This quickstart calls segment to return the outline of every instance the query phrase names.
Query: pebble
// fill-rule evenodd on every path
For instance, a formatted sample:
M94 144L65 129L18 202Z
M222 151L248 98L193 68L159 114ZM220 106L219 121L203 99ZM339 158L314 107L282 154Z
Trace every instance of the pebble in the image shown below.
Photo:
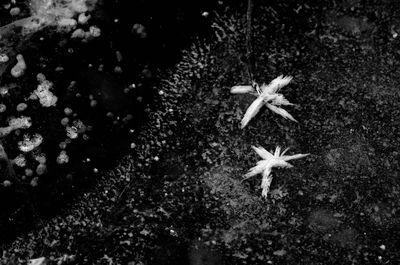
M33 175L33 170L29 168L25 169L25 174L28 178L29 177Z
M67 115L71 115L73 113L72 109L67 107L67 108L64 109L64 113Z
M119 74L123 72L122 68L119 66L115 66L114 71L115 73Z
M9 61L9 57L5 54L0 54L0 63L4 63Z
M64 126L66 126L69 122L69 118L65 117L61 120L61 124Z
M117 62L122 62L122 53L120 51L116 51L116 56Z
M7 180L4 180L3 182L3 186L6 187L10 187L12 185L11 181Z
M1 87L0 90L0 95L3 97L7 95L8 93L8 88L6 87Z
M14 160L15 161L13 161L16 166L21 167L25 167L27 162L25 156L21 154L22 155L17 156Z
M65 164L69 162L69 157L67 153L65 153L67 152L63 150L63 152L62 150L57 158L57 163L60 164Z
M16 55L17 63L11 70L11 75L16 78L21 77L24 73L26 69L26 64L24 59L22 55L20 54Z
M60 149L65 149L67 147L67 143L65 142L60 142L59 145Z
M42 175L46 172L47 168L45 164L39 164L36 169L36 174L38 175Z
M6 105L2 104L0 104L0 113L1 113L5 112L7 108Z
M16 108L16 110L19 112L23 112L21 111L27 110L25 109L29 106L25 103L19 103Z
M78 23L81 24L86 24L90 18L92 16L88 15L84 14L86 13L81 13L78 17Z
M85 37L85 33L83 29L77 29L71 34L71 38L83 38Z
M47 160L44 154L39 154L41 155L38 155L35 157L36 161L40 163L41 164L45 164Z
M15 7L10 10L10 14L11 16L15 16L19 15L21 10L19 9L21 8Z
M68 137L71 139L76 139L78 136L77 128L73 127L74 126L70 127L68 127L70 126L66 127L67 138Z
M99 28L96 26L91 26L89 29L90 34L92 37L96 37L95 38L100 36L101 35L101 31L100 28Z
M90 106L92 107L96 107L97 105L97 101L93 99L93 100L90 101Z
M140 38L142 38L142 39L147 37L147 35L145 27L141 24L134 24L132 28L131 32L136 35Z
M75 28L77 24L77 21L75 19L69 18L62 18L57 21L58 26L67 30L71 30Z
M36 187L38 184L38 177L35 177L31 180L30 184L32 187Z
M43 81L46 81L46 76L42 73L38 73L36 77L36 78L39 83L45 82Z

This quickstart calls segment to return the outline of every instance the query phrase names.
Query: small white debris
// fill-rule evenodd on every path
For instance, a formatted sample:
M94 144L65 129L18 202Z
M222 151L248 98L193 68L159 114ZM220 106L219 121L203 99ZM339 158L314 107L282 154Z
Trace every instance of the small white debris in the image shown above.
M35 134L34 137L30 138L29 136L25 135L23 141L18 142L18 144L20 151L25 152L29 152L31 151L40 145L43 141L43 137L39 134Z
M33 170L29 168L26 168L25 170L25 174L27 177L31 177L33 174Z
M38 184L38 179L39 181L38 177L35 177L31 180L30 184L32 187L36 187ZM45 261L44 259L42 263L30 263L28 264L41 265L45 265Z
M90 15L85 15L85 13L81 13L78 17L78 23L81 24L86 24L91 17Z
M3 182L3 186L6 187L10 187L12 185L11 181L7 180L4 180Z
M20 112L24 111L28 106L26 103L19 103L16 108L17 111Z
M25 156L21 154L15 158L14 159L13 161L16 166L21 167L25 167L27 162Z
M16 78L18 78L22 76L25 72L26 68L26 64L24 59L22 55L20 54L19 53L16 57L17 61L16 65L11 69L11 75Z
M123 56L122 58L122 53L120 51L116 51L116 56L117 62L122 62Z
M58 99L50 90L51 89L53 85L51 81L45 80L38 85L37 89L33 91L33 93L38 99L39 97L40 104L44 107L48 107L55 106Z
M98 102L97 101L93 99L93 100L90 101L90 106L93 108L97 106Z
M47 160L45 155L46 154L42 153L40 154L39 154L35 156L35 160L41 164L45 164Z
M382 250L386 250L386 246L382 244L382 246L381 244L379 248Z
M0 104L0 113L1 113L5 112L7 108L6 105L5 105L1 103Z
M12 132L12 128L10 127L0 127L0 137L3 137L8 135Z
M75 127L78 133L84 133L87 129L86 125L80 120L78 119L79 120L74 120L73 123L73 127Z
M96 26L91 26L89 29L90 34L92 37L96 37L95 38L100 36L101 35L101 31L100 28L99 28Z
M65 142L60 142L59 145L60 149L66 149L67 145L67 143Z
M10 14L11 16L15 16L19 15L21 10L19 9L21 8L15 7L10 10Z
M63 152L62 150L57 158L57 163L60 164L65 164L69 162L69 157L67 153L65 153L67 152L63 150Z
M68 117L64 117L61 121L61 123L63 126L67 126L69 122L69 118Z
M72 126L71 127L69 126L66 127L66 131L67 137L69 137L71 139L76 139L78 136L78 131L76 127Z
M30 128L32 124L31 119L32 118L23 116L19 118L14 118L10 119L9 124L9 128L10 126L11 130L24 129Z
M136 23L138 24L134 24L132 28L131 32L140 38L142 38L142 39L147 37L146 29L144 25L140 24Z
M115 66L114 71L115 73L119 74L123 72L122 67L120 66Z
M71 8L74 12L79 13L83 13L88 11L88 8L86 4L86 0L72 0L71 3Z
M71 38L78 38L82 39L85 38L86 35L84 30L82 29L77 29L72 33Z
M67 31L70 31L76 28L77 24L77 21L75 19L69 18L62 18L58 20L57 23L60 29Z
M39 164L36 169L36 174L38 175L42 175L46 173L47 169L46 165L44 164Z
M0 90L0 96L4 97L5 96L8 94L9 89L6 87L1 87Z
M67 108L64 109L64 113L67 115L71 115L73 113L72 109L67 107Z
M9 61L9 57L5 54L0 54L0 63L4 63Z
M46 76L42 73L38 73L36 77L36 78L39 83L45 82L43 81L46 81Z

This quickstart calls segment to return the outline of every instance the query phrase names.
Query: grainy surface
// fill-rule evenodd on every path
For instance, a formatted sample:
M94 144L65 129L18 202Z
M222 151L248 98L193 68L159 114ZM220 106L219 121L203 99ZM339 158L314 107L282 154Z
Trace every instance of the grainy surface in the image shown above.
M399 103L398 79L399 53L397 32L400 21L396 16L399 9L395 1L329 1L315 3L311 1L282 1L276 2L254 1L252 43L255 62L253 75L257 82L268 82L280 74L293 75L294 81L281 92L296 105L288 110L300 123L289 122L263 108L244 130L240 130L240 120L246 108L253 100L252 96L232 95L228 92L233 85L249 84L246 62L246 9L229 8L211 16L215 35L210 41L200 40L184 51L180 62L168 70L160 70L156 74L160 79L148 121L134 140L135 148L114 170L103 174L96 184L69 207L53 218L43 221L31 232L4 246L3 263L44 256L56 264L65 254L72 264L396 264L400 262L398 247L400 235L399 212ZM269 150L278 145L291 147L292 153L312 153L309 157L294 162L294 169L274 170L270 194L267 199L261 198L259 177L243 182L240 177L258 160L250 145L262 145Z

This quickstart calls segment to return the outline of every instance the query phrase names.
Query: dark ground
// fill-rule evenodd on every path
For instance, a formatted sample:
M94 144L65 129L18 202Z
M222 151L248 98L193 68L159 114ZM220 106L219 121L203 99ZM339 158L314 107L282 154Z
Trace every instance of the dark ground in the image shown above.
M297 106L287 109L300 123L294 123L263 109L244 130L240 130L240 120L253 97L229 94L231 86L250 83L247 70L245 8L228 8L223 4L220 11L209 15L215 35L209 40L198 40L185 50L179 62L173 67L153 71L160 80L154 84L157 92L146 122L134 138L135 148L112 170L100 174L95 184L52 218L41 219L34 230L3 246L3 264L21 263L28 258L46 257L53 264L216 264L400 264L399 179L399 87L399 57L400 7L396 1L349 1L304 2L300 4L295 1L254 1L252 37L255 81L268 82L281 74L294 76L294 82L282 90L285 96ZM258 159L251 149L250 145L262 145L269 150L278 145L291 147L291 153L312 153L309 157L294 162L294 169L274 170L271 191L267 200L261 197L259 177L241 183L241 177Z

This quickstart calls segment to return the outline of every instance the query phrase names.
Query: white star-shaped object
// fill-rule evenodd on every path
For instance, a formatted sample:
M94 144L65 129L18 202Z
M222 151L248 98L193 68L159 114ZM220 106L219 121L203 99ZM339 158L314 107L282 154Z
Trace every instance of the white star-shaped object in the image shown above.
M231 88L231 93L236 94L245 94L247 93L258 97L253 102L248 108L241 122L241 128L244 128L253 117L257 114L260 109L264 104L272 111L278 114L287 119L297 122L292 115L279 106L286 105L294 105L287 100L282 94L278 93L281 88L289 84L292 79L292 76L285 76L281 75L270 82L268 85L264 84L260 87L255 83L252 85L239 86L235 86Z
M271 153L262 147L258 147L252 146L254 150L263 160L257 162L256 166L252 167L246 175L244 175L244 179L247 179L256 175L262 174L262 182L261 186L262 190L262 196L267 197L272 180L271 172L273 167L284 168L290 168L294 166L287 162L287 161L291 160L298 159L308 156L310 154L298 154L289 156L284 154L290 149L288 148L281 152L281 147L277 146L273 155L271 151Z

